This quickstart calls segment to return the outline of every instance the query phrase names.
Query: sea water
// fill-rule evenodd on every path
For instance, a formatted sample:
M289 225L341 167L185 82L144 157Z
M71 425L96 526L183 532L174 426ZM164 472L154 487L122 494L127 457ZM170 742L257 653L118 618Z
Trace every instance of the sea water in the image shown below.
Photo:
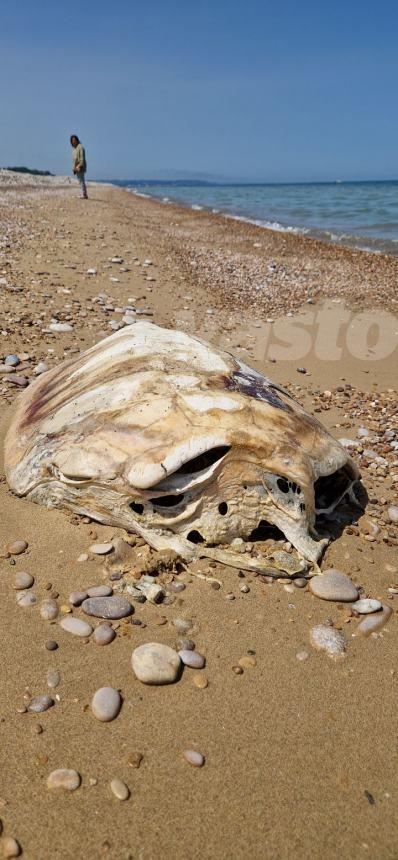
M398 181L308 183L298 184L225 184L168 182L160 183L130 180L118 183L138 193L158 198L166 204L174 202L182 203L194 209L206 209L276 230L304 234L328 241L375 252L398 256Z

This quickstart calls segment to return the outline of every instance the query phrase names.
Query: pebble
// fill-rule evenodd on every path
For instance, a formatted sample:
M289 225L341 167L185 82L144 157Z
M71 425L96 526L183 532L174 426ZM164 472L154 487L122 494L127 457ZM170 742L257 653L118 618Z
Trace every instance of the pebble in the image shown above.
M330 626L321 624L312 628L310 632L310 640L311 644L315 649L325 651L331 658L338 658L344 656L346 650L347 644L346 640L342 633Z
M355 602L352 607L353 611L362 615L378 612L382 608L382 604L379 600L367 598L362 598Z
M38 599L35 593L24 591L22 591L17 593L16 599L19 606L24 608L34 606L37 602Z
M51 332L57 333L61 333L72 332L73 330L73 325L72 325L68 323L56 322L52 322L48 327Z
M157 685L172 683L176 681L179 675L181 667L181 661L178 653L168 646L160 643L145 643L134 650L131 657L133 671L138 679L143 683Z
M138 769L143 759L143 755L142 753L137 751L132 751L127 757L127 764L132 767Z
M54 651L58 649L58 643L54 640L47 640L45 644L45 646L46 650L50 651Z
M183 664L189 667L196 669L200 669L204 668L205 664L205 657L198 652L194 650L187 649L183 649L177 652Z
M17 355L12 354L5 356L4 363L7 365L14 367L18 366L20 364L20 360Z
M257 665L257 661L256 660L253 656L249 655L243 655L238 661L238 665L243 668L253 668Z
M48 370L48 366L45 361L41 361L34 367L33 371L33 375L40 375Z
M357 632L361 635L366 637L382 629L389 619L392 613L391 607L382 603L381 608L378 612L365 616L358 625Z
M305 661L309 658L310 655L308 651L304 649L302 649L296 653L296 659L302 662Z
M169 591L177 593L181 592L186 589L186 584L180 581L172 581L172 582L168 584L167 589Z
M398 506L393 505L388 508L387 512L390 522L394 523L398 523Z
M358 591L356 587L345 574L335 569L331 568L320 575L315 576L310 580L309 587L312 593L317 597L325 600L343 602L349 602L356 601L358 597Z
M194 685L199 689L203 689L207 688L208 684L208 680L206 676L205 675L201 673L202 674L194 675L193 680Z
M90 636L93 631L92 626L87 622L81 619L76 618L72 616L67 616L60 621L60 625L62 629L74 635L81 637L86 637Z
M60 684L61 678L59 671L57 669L53 669L49 668L47 672L47 683L48 687L54 689Z
M285 584L283 587L285 591L286 592L291 594L295 592L295 588L293 584L291 583L287 583L289 584Z
M146 585L143 591L147 600L151 603L156 604L160 603L162 601L165 594L164 589L159 584L153 583L155 584Z
M52 621L56 619L58 615L58 605L55 599L48 598L42 601L40 608L40 613L41 617L45 620Z
M195 648L195 644L192 639L186 638L179 638L176 643L178 651L182 650L186 650L193 651Z
M112 587L105 585L100 585L96 586L92 586L87 589L87 597L108 597L112 595L113 591Z
M54 699L53 699L47 695L44 695L35 697L30 701L28 706L28 710L35 713L42 713L46 711L50 708L55 705Z
M14 589L21 590L30 588L34 582L34 577L30 574L24 571L20 571L16 573L14 581Z
M172 623L179 633L183 634L189 632L192 628L193 624L192 620L188 619L176 618L172 619Z
M13 837L5 837L2 841L2 853L5 858L13 858L17 857L21 855L22 851L21 847L18 841Z
M27 550L28 546L28 542L22 539L18 539L6 545L6 550L12 555L17 555L21 554Z
M92 544L89 549L91 553L98 555L104 555L110 553L113 548L113 543L99 543L97 544Z
M133 608L129 601L125 598L121 596L112 596L108 597L90 597L83 601L82 606L83 611L88 615L100 618L114 620L123 618L132 614Z
M11 383L20 387L26 387L29 383L29 379L26 377L13 374L8 377L7 381Z
M192 750L185 750L183 754L185 759L191 766L196 767L202 767L205 762L205 757L199 752Z
M70 593L69 598L69 603L73 606L80 606L83 601L88 598L88 592L86 591L74 591Z
M81 785L81 779L80 775L76 770L60 768L55 770L50 773L47 779L47 788L50 789L60 789L59 788L70 791L76 790Z
M96 644L101 646L109 644L113 641L116 635L114 630L111 626L107 625L101 624L94 630L93 639Z
M103 722L108 722L114 720L118 715L120 711L122 703L122 698L118 690L111 687L102 687L96 691L93 697L91 705L94 716L99 720Z
M115 778L110 782L110 787L112 792L117 799L121 801L126 801L130 796L130 791L127 785L121 779Z
M300 577L293 580L293 582L294 586L301 589L306 587L307 583L307 580L304 578Z

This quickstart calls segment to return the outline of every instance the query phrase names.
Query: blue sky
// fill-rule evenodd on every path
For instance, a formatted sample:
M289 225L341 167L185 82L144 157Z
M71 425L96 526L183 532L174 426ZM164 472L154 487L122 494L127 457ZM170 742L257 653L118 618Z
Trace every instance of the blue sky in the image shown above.
M86 0L15 0L1 4L0 41L1 165L22 164L63 173L70 171L69 134L76 131L86 146L90 178L157 177L187 172L211 174L218 177L271 181L398 178L397 47L397 8L394 2L362 0L337 0L333 3L256 0Z

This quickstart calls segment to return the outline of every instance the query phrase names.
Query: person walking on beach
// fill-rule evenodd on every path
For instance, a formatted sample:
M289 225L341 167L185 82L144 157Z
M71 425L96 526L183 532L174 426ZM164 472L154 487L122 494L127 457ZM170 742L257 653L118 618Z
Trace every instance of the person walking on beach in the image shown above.
M80 184L80 197L84 199L88 198L85 180L85 175L87 167L85 154L85 150L76 134L70 137L70 141L73 151L72 164L73 172L76 176Z

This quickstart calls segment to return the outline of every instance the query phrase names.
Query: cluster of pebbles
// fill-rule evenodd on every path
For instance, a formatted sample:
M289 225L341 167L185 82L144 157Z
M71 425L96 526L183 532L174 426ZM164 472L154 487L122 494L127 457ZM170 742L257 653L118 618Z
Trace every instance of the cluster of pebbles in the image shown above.
M90 558L107 559L103 571L110 581L71 592L66 602L59 604L57 594L40 600L33 590L34 578L28 571L17 570L13 582L18 606L26 609L37 605L41 619L45 622L56 623L63 632L87 642L91 637L97 646L106 646L114 642L122 625L131 624L145 628L145 621L136 619L134 604L151 603L159 607L173 605L175 596L187 586L179 574L159 572L155 561L149 574L135 569L133 546L116 536L113 542L91 545L86 553L79 557L79 562ZM319 600L345 605L350 618L358 621L354 636L367 636L378 633L390 618L392 610L388 603L367 595L345 573L331 567L319 575L306 578L301 574L294 578L277 571L275 577L259 575L258 583L270 585L276 580L289 593L307 590ZM171 621L179 636L175 648L160 642L146 642L135 648L131 656L133 674L141 683L160 686L178 681L185 669L203 670L206 664L206 656L196 649L195 643L188 635L194 626L192 620L176 617ZM330 624L314 626L309 635L312 646L335 657L344 653L348 644L344 636ZM123 699L117 688L103 687L95 693L92 702L92 710L95 717L105 722L115 719L121 710ZM23 555L29 547L27 541L19 538L5 545L0 552L0 558L14 562L15 557ZM56 703L47 695L38 695L29 701L26 710L37 713L47 710ZM249 654L240 658L234 671L254 666L253 656ZM388 587L387 600L398 594L398 585L394 584ZM195 686L205 687L207 682L194 675ZM59 644L50 639L46 644L48 650L55 650ZM157 622L160 627L168 622L168 617L160 614ZM58 683L56 673L48 686L56 687ZM240 585L242 595L250 592L249 586ZM219 582L209 576L212 586ZM147 548L151 556L158 555ZM113 573L118 566L120 573Z
M121 690L117 683L117 667L127 658L125 640L128 625L138 626L144 635L147 625L145 614L136 618L135 606L149 603L165 612L171 606L171 614L157 615L155 626L171 625L176 637L174 646L149 638L130 652L132 683L159 687L178 683L186 672L191 673L193 685L199 690L205 690L211 682L211 672L204 672L208 660L191 637L199 631L193 620L175 614L173 607L176 596L187 588L192 580L189 568L181 573L167 571L164 564L156 564L156 555L136 539L139 548L147 560L140 571L134 538L117 537L106 543L93 543L77 562L97 561L102 565L101 576L109 580L70 592L62 598L56 591L40 600L34 590L35 580L28 570L17 568L11 586L16 592L17 605L27 611L38 611L45 637L51 624L52 638L46 639L45 646L50 653L68 646L68 637L102 647L109 646L119 648L118 659L114 660L114 686L105 685L91 691L87 706L94 720L108 724L118 718L131 694L130 689ZM378 637L392 614L391 600L398 594L397 576L383 600L368 595L342 571L330 567L320 575L306 578L301 574L294 578L284 575L276 579L269 576L250 574L250 585L239 585L243 596L253 589L276 584L290 595L307 594L322 602L336 604L343 613L341 624L333 623L330 618L308 629L308 642L313 651L323 651L336 662L345 658L349 641L342 628L348 622L357 623L350 637ZM56 716L63 679L55 666L49 666L45 682L49 692L25 693L24 704L16 709L18 714L41 716L49 711ZM96 786L97 778L83 776L79 769L64 766L47 773L46 785L49 792L74 792L85 785ZM6 544L0 551L1 562L15 567L16 560L29 568L30 550L27 540L19 537ZM132 789L122 778L110 773L107 791L116 801L127 802L132 795ZM254 652L249 649L230 667L235 676L253 671L258 663ZM202 768L207 761L204 752L196 748L181 749L181 759L193 768ZM12 836L0 840L4 857L17 857L23 851L20 843ZM296 653L297 662L304 662L311 656L307 647L300 647ZM132 767L139 768L143 755L137 751L129 762ZM368 526L363 538L378 538ZM44 730L40 722L33 728L38 735ZM395 509L390 509L390 518L396 523ZM226 599L234 597L233 592L227 592ZM209 577L213 588L218 581ZM147 561L153 555L152 567ZM391 573L398 573L391 564Z

